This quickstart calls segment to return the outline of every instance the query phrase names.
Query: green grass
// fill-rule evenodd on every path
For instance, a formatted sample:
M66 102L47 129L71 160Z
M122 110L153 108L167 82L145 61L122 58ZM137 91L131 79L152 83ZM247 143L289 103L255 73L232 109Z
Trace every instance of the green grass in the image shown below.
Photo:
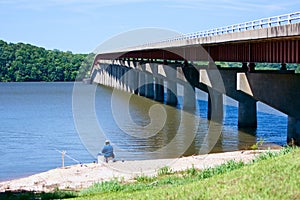
M32 200L39 199L45 200L56 199L62 199L73 198L78 196L78 193L71 191L60 191L58 190L51 193L39 193L23 191L15 192L10 192L0 193L0 199L3 200L28 200L28 199Z
M269 152L261 155L249 165L245 165L240 162L229 161L225 164L212 168L200 171L192 168L179 173L170 173L162 174L156 177L148 178L144 177L140 178L136 178L137 182L129 184L124 184L117 182L112 183L107 182L102 185L100 190L94 187L90 188L89 191L82 192L77 199L300 199L300 152L298 149L294 150L287 148L277 153ZM169 171L165 169L162 171ZM113 185L108 187L111 184Z

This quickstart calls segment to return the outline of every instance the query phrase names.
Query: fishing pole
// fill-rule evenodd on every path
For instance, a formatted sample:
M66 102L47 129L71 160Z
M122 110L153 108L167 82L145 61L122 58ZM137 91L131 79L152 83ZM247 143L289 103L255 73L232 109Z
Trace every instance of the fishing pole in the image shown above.
M65 155L65 156L69 158L75 162L79 164L81 164L83 163L74 158L70 156L65 152L67 151L61 151L57 149L55 149L56 151L60 153Z

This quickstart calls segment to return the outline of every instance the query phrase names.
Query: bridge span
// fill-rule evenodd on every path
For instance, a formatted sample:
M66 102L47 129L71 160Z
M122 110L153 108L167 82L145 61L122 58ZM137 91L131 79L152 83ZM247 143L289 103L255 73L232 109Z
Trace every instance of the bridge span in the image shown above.
M177 105L177 84L183 85L184 91L183 109L195 109L195 87L208 93L208 118L221 123L223 118L223 95L226 95L238 101L238 127L257 127L256 102L260 101L288 115L288 125L287 142L293 141L300 145L300 75L286 69L286 64L300 64L300 12L290 14L263 19L197 33L188 34L162 41L124 49L100 53L96 55L91 72L92 82L112 87L172 105ZM260 62L267 63L281 63L281 70L257 71L254 66ZM214 61L235 62L240 62L240 68L224 68L216 65ZM167 94L164 100L164 94L165 90Z

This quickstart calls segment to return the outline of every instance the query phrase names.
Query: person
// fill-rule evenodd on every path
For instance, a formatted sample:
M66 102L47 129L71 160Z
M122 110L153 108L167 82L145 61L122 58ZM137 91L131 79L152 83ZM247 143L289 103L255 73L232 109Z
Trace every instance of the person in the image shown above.
M108 140L106 140L105 143L105 145L102 150L102 153L104 157L106 163L108 163L109 158L112 158L114 162L115 160L115 156L113 151L113 147L110 145L110 141Z

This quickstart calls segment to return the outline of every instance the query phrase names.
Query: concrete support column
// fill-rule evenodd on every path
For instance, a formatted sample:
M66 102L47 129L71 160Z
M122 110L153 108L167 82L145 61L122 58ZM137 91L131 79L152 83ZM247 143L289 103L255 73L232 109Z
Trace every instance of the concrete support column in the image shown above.
M287 138L287 143L290 144L296 145L300 145L300 120L289 116L288 119L288 128L287 133L288 131Z
M155 100L160 102L164 102L164 83L163 79L157 78L155 78L155 98L154 98Z
M133 69L131 70L132 72L132 77L133 75L132 82L132 91L134 94L138 94L138 89L139 91L138 87L139 83L139 72Z
M139 72L139 85L138 92L140 96L145 96L146 91L145 84L145 73L141 72Z
M184 85L184 89L183 104L183 109L187 110L191 110L196 108L196 102L195 87L194 87L187 83L187 84Z
M116 74L113 76L115 77L114 80L115 78L114 88L116 88L120 90L122 89L121 84L122 86L122 83L120 79L122 72L122 67L118 65L116 65L113 67L117 69L114 70L116 70Z
M102 69L100 69L97 74L98 74L98 78L97 83L101 84L102 85L104 84L102 83L103 77L103 73ZM97 75L96 76L97 78Z
M108 82L109 84L109 64L106 69L104 71L104 84L105 86L109 86Z
M177 96L177 84L176 80L177 74L176 67L175 69L171 68L172 67L168 65L164 65L164 70L168 80L167 83L167 92L166 103L173 106L177 105L178 101Z
M218 92L218 91L210 89L209 91L208 98L208 119L217 122L221 122L223 119L223 94Z
M286 71L287 70L286 63L282 63L281 66L280 70L282 70Z
M106 85L106 86L110 87L110 73L111 65L109 65L106 71L106 79L105 77L106 81L105 79Z
M145 74L146 84L147 82L146 89L146 97L149 98L153 99L154 97L154 85L153 76L150 74Z
M105 85L105 71L106 70L102 69L101 70L100 78L101 76L100 81L100 83L103 85Z
M112 87L111 80L112 69L112 65L109 65L107 72L107 86Z
M242 64L242 69L246 71L248 71L248 67L246 62L245 62L243 63Z
M249 67L249 72L254 72L255 70L255 65L256 67L255 63L250 62L249 65L248 69Z
M238 127L257 127L257 112L256 101L253 99L249 97L244 99L242 100L244 101L240 101L238 105Z
M177 83L173 81L169 80L167 82L167 94L166 103L169 105L177 105L178 102L177 97Z
M133 69L129 68L126 75L124 76L127 76L128 80L128 92L133 93L134 89L133 85L135 80L134 79L134 74Z
M101 84L104 85L105 85L105 79L106 71L107 70L103 69L101 71Z
M151 71L155 78L154 79L154 92L155 90L154 96L154 100L155 100L159 102L164 102L164 83L163 79L157 77L159 76L158 71L158 66L160 66L156 63L150 63L150 65Z
M196 103L195 86L193 86L199 82L199 73L197 69L192 66L189 65L187 61L185 61L182 67L182 70L187 81L187 83L183 85L184 87L183 105L183 109L192 110L196 108Z
M130 69L126 67L125 68L125 72L123 76L124 76L125 80L125 85L124 85L126 93L127 92L131 92L130 87L129 71Z
M124 91L124 78L123 73L124 75L124 68L126 67L123 66L119 68L118 77L119 75L119 86L120 90Z
M120 83L119 76L119 71L121 67L122 66L116 65L115 68L114 79L115 81L114 88L120 89L119 86L119 81Z
M128 68L127 75L128 92L135 94L138 94L139 78L139 72L131 68Z
M121 80L122 90L126 92L127 90L127 82L126 75L125 75L127 71L127 68L126 67L122 67L121 74L121 78L122 76Z

